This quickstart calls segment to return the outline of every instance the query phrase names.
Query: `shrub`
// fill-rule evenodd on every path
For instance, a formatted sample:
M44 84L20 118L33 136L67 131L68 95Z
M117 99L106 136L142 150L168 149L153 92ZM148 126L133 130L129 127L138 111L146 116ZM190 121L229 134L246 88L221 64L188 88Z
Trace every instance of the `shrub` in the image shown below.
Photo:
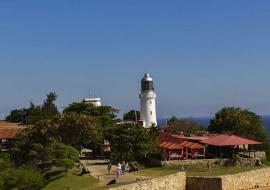
M13 166L12 162L8 159L4 157L0 156L0 171L3 171L4 169L11 168Z
M20 179L19 186L20 189L38 189L42 187L44 183L44 179L42 175L38 171L31 168L20 168L18 172L19 174Z
M79 159L79 153L74 147L60 143L54 143L52 144L51 144L46 148L42 154L45 159L46 157L46 161L50 161L54 163L59 166L66 166L69 168L74 165L74 163L78 161Z
M56 161L56 163L59 167L60 166L67 168L71 168L75 166L75 162L73 160L66 158L62 159L60 159Z
M28 190L32 189L30 190L40 189L43 185L43 176L37 170L30 168L24 168L20 167L22 168L12 168L6 169L0 173L0 187L2 184L2 189L6 190L7 189L11 189ZM1 180L3 180L3 182L1 185Z
M164 150L160 149L157 149L153 151L152 152L150 155L152 157L159 160L165 160L165 157Z

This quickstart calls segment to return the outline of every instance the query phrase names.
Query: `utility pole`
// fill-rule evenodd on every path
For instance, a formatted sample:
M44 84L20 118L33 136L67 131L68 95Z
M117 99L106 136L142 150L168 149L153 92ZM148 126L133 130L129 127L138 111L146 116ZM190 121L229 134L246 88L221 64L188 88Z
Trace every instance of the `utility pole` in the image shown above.
M137 125L138 120L137 122L137 112L138 111L134 110L135 114L135 122Z

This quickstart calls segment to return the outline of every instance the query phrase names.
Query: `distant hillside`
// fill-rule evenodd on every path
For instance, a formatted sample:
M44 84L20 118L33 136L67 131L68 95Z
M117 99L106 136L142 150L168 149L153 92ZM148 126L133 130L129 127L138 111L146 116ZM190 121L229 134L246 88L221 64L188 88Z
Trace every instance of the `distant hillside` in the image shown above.
M183 118L186 119L191 119L196 121L202 125L208 126L210 124L210 120L213 118L209 117L195 117L193 118ZM264 122L267 128L268 134L270 137L270 116L262 116ZM166 119L162 118L159 118L158 121L159 126L165 126L166 124Z

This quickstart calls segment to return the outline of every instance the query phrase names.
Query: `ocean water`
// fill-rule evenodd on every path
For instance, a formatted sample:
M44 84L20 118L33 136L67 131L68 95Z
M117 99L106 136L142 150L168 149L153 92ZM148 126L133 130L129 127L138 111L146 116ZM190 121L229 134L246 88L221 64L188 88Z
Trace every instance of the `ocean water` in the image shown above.
M186 119L191 119L196 121L202 125L208 126L210 124L210 120L213 118L209 117L195 117L193 118L183 118ZM270 138L270 116L262 116L264 122L267 129L267 131ZM159 118L158 121L159 126L165 126L166 124L166 119L162 118Z

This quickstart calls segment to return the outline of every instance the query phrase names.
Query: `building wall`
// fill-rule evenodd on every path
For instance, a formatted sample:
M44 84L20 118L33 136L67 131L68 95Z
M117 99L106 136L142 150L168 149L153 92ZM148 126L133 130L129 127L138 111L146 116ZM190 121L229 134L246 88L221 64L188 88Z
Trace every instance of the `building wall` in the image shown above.
M185 172L180 172L178 173L166 176L156 178L142 181L139 181L139 182L121 186L108 189L111 190L185 190L186 188L186 176Z

